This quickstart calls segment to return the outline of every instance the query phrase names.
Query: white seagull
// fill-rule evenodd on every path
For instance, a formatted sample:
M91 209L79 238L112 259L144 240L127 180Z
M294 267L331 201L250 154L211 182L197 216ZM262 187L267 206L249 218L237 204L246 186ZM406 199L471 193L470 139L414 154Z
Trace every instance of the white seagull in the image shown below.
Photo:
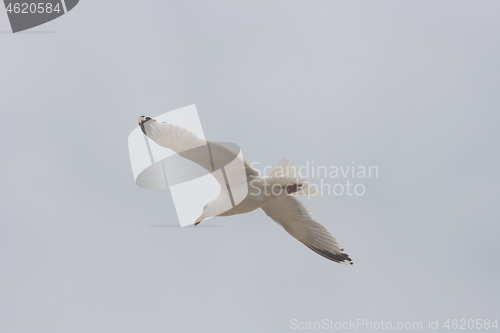
M195 226L208 217L219 216L227 216L246 213L260 208L271 218L285 229L288 233L318 254L332 261L347 265L353 265L352 260L328 230L314 218L310 210L297 198L297 194L313 195L317 194L314 187L310 186L307 180L301 177L295 166L286 160L282 160L273 170L269 176L262 176L258 170L251 166L249 162L241 158L245 171L247 184L243 184L249 191L245 198L231 209L221 212L220 206L221 196L227 194L224 189L229 188L227 178L217 180L221 185L221 194L212 200L205 206L201 215L194 223ZM211 166L194 157L188 151L194 151L194 147L208 146L211 155L218 156L223 160L232 160L237 155L222 144L202 139L186 129L167 122L159 122L149 117L141 116L138 120L141 129L145 135L161 146L172 150L180 155L197 163L210 172L214 171L214 164L211 156Z

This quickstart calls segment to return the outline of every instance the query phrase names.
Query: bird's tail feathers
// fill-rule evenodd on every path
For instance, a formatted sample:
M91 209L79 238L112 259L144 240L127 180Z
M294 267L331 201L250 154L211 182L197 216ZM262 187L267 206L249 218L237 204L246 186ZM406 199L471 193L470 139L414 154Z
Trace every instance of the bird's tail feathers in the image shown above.
M279 162L271 172L268 177L273 183L279 184L282 186L293 185L295 184L300 185L300 190L295 193L302 195L317 195L319 192L316 186L310 184L308 180L302 177L297 167L289 161L284 159Z

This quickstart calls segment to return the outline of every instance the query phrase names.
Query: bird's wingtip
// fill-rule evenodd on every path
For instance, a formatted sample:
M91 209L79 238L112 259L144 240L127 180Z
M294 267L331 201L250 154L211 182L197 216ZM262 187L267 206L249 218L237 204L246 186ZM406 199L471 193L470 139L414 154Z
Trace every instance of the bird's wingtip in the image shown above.
M144 134L147 136L146 130L144 125L147 121L151 120L156 121L150 117L143 116L139 116L138 118L138 122L139 126Z
M152 119L151 117L143 116L139 116L138 119L138 123L141 124L147 121Z
M333 252L306 245L308 247L315 252L324 257L337 263L338 263L350 266L353 265L352 259L350 258L348 254L341 252Z
M338 263L349 266L352 266L353 264L353 262L351 261L346 260L342 261L339 261Z

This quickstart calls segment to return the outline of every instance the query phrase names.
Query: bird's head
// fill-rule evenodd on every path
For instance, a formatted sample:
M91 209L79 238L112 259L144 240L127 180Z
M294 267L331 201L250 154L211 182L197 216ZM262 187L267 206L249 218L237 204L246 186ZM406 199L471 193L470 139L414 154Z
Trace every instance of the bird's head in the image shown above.
M212 206L213 206L212 202L209 202L208 204L204 206L202 214L197 218L194 224L196 225L208 218L213 217L212 212Z

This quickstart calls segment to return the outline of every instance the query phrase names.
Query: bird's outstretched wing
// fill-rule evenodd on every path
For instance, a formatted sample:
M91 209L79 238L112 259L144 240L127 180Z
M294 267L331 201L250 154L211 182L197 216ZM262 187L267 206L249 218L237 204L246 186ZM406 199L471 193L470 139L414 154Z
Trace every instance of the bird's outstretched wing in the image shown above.
M331 260L342 264L349 265L353 264L351 259L347 254L342 252L343 250L338 242L323 225L317 222L314 218L311 212L296 196L291 195L287 195L272 200L266 205L261 207L267 215L280 225L291 235L315 252L324 257Z
M227 143L223 144L202 139L192 132L182 127L166 122L159 122L149 117L140 116L139 119L139 125L144 134L161 146L172 150L181 156L190 160L198 164L210 172L212 172L225 166L236 158L237 158L240 148L233 144ZM251 166L249 162L242 158L247 177L259 176L259 171Z

